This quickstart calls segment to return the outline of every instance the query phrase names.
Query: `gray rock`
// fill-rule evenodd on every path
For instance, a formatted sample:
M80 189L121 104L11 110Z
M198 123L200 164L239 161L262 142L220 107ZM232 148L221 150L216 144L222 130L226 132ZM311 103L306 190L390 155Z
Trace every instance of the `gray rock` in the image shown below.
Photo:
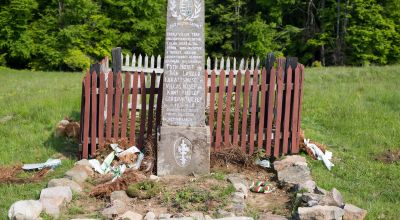
M259 219L262 220L287 220L289 219L283 216L277 215L270 213L265 213L267 214L263 214L262 217L261 215Z
M277 172L278 176L278 180L283 184L296 185L304 183L312 179L311 177L309 168L304 166L289 166Z
M205 218L202 212L192 212L188 215L194 219L192 220L205 220Z
M58 179L53 179L48 182L48 187L64 186L69 187L72 191L76 193L80 193L82 192L82 188L79 184L72 180L65 178L62 178Z
M65 176L70 179L75 181L79 183L82 183L86 181L89 176L93 175L93 170L90 168L86 166L82 165L76 165L78 166L74 166L73 168L66 172Z
M242 203L233 203L232 205L233 211L236 213L234 214L240 215L244 213L246 208L246 204L244 202Z
M304 190L308 192L313 193L315 191L316 185L315 181L311 180L307 180L307 181L299 183L297 186L298 190Z
M126 211L126 212L118 217L118 219L121 219L126 220L124 219L133 220L142 220L143 218L144 217L140 214L136 213L132 211Z
M335 201L334 197L332 192L330 192L325 195L312 193L303 193L302 197L302 201L308 203L309 206L314 206L318 204L318 205L327 206L333 206L342 207L342 206L339 200L337 199L339 201Z
M145 215L144 220L153 220L157 217L156 216L153 212L149 212Z
M334 206L324 206L316 205L318 206L308 207L299 207L298 210L298 216L300 220L342 220L342 218L344 214L344 210L338 207Z
M301 197L302 201L307 203L311 201L316 201L318 202L323 200L325 196L323 195L312 193L303 193Z
M282 160L276 161L273 163L274 167L274 169L278 172L288 167L295 165L296 163L299 164L306 164L306 160L304 157L297 155L293 155L291 156L287 156L283 159Z
M211 216L207 215L205 215L204 218L204 220L212 220Z
M344 207L344 212L343 220L362 220L366 217L367 213L367 211L358 207L355 206L351 204L346 204Z
M223 218L215 219L216 220L255 220L251 217L227 217Z
M340 192L335 188L333 188L331 192L332 197L334 201L336 204L336 206L341 207L345 206L344 205L343 197L342 196Z
M127 194L125 191L115 191L111 193L110 197L110 201L112 204L115 200L119 200L123 202L128 203L132 200Z
M247 184L245 180L237 174L229 174L227 180L232 183L236 191L237 192L241 192L243 193L245 198L247 198L248 194L248 189Z
M307 202L307 204L310 208L311 207L318 205L318 201L314 200L311 200Z
M172 214L168 213L164 213L160 214L158 218L161 219L170 219L172 216Z
M149 179L153 181L158 182L160 179L161 178L155 175L150 175Z
M314 193L319 194L325 195L329 193L330 192L320 187L316 186L315 190L314 188Z
M43 209L42 205L40 201L32 200L21 200L23 201L18 201L12 204L8 212L8 218L11 220L34 220L39 219L39 217Z
M45 212L50 215L56 217L60 214L60 210L65 204L70 202L72 199L72 192L70 188L71 187L62 186L58 186L56 187L52 187L43 189L41 192L40 197L40 201L43 207Z
M237 203L244 203L245 196L243 192L235 192L234 194L233 192L232 201L232 202Z
M179 217L177 218L171 218L168 220L195 220L191 217Z
M90 169L91 167L91 165L87 159L83 159L78 161L73 165L77 166L80 165L89 167Z
M218 211L217 209L217 214L218 216L223 218L228 217L235 217L235 214L224 210L223 209L219 209Z
M111 219L126 212L127 211L129 207L122 201L118 200L115 200L111 203L113 204L109 207L104 209L101 213L104 217Z

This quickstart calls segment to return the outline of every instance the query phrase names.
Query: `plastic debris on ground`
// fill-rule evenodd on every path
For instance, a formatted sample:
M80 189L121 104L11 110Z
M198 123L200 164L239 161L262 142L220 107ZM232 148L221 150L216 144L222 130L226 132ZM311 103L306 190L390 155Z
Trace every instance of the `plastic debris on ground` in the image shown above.
M255 163L260 166L266 168L271 168L271 164L269 160L265 159L261 160L260 159L256 159Z
M273 192L273 189L271 185L264 181L257 181L252 183L250 187L250 191L252 192L259 193L263 193L265 194Z
M40 170L45 168L49 168L54 169L58 166L61 165L61 160L59 159L54 159L50 158L44 163L26 164L23 165L22 169L25 170Z
M89 162L95 171L102 175L109 173L111 173L113 176L112 182L116 180L117 178L121 177L124 172L125 172L127 168L131 168L135 170L139 169L143 159L144 155L139 149L134 146L130 147L125 150L121 149L118 144L109 144L113 151L107 155L102 163L100 165L100 161L96 159L89 160ZM118 162L115 162L115 159L118 159Z
M316 144L310 143L310 139L304 139L304 143L305 145L312 153L318 160L322 160L329 171L330 170L331 170L334 165L330 160L332 159L332 152L325 150L325 154Z

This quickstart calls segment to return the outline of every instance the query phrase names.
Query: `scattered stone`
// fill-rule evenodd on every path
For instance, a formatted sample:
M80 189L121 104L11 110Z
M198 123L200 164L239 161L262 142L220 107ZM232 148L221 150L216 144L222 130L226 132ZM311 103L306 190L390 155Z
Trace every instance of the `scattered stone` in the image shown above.
M314 193L319 194L325 195L329 193L330 192L320 187L316 186L315 190L314 188Z
M243 192L235 192L234 194L233 192L232 201L238 203L243 203L245 198L245 196Z
M68 178L73 180L79 183L81 183L85 182L87 178L91 175L93 175L93 170L89 167L81 165L76 165L78 166L74 166L73 168L66 172L65 176Z
M1 118L0 119L0 124L5 123L11 120L13 117L12 115L7 115L9 116L5 116Z
M235 214L221 209L217 210L217 215L223 218L228 217L235 217Z
M243 202L241 203L233 203L232 208L233 206L233 211L237 214L239 215L244 213L246 208L246 204Z
M278 175L278 179L281 183L286 184L296 185L304 183L312 179L311 177L309 168L305 166L288 166L277 173Z
M344 212L343 220L362 220L366 217L367 213L367 211L358 207L355 206L351 204L346 204L344 207Z
M311 207L318 205L318 201L314 200L310 200L312 201L308 201L307 204L310 208Z
M110 197L110 201L112 204L115 200L119 200L123 202L128 203L132 200L130 197L128 197L127 193L124 191L115 191L111 193Z
M204 218L204 220L212 220L211 216L207 215L205 215Z
M255 220L251 217L227 217L223 218L215 219L216 220Z
M168 213L164 213L159 215L159 219L170 219L172 216L173 215Z
M237 174L232 174L228 175L228 181L232 183L234 187L237 192L241 192L243 193L245 198L247 198L248 194L248 189L246 185L247 185L245 180Z
M76 193L80 193L82 192L82 188L79 184L72 180L65 178L62 178L58 179L53 179L48 182L48 187L64 186L69 187L72 191Z
M153 220L157 217L156 216L153 212L149 212L145 215L144 220Z
M122 201L118 200L115 200L111 203L113 204L109 207L104 209L101 213L103 216L109 219L112 219L117 216L124 213L128 210L129 207Z
M53 216L57 217L60 213L60 208L71 201L72 199L72 192L70 188L71 187L61 186L55 186L57 187L46 188L41 191L40 197L40 201L43 207L45 212L50 215Z
M300 190L304 190L311 193L315 191L316 185L315 181L311 180L307 180L307 181L300 183L297 185L299 191Z
M118 217L118 219L121 219L126 220L124 219L133 220L142 220L143 218L143 216L139 214L132 211L126 211L125 213Z
M323 200L325 196L323 195L311 193L303 193L301 197L302 201L307 203L311 201L316 201L317 203Z
M193 212L188 215L194 219L192 220L205 220L204 216L202 212Z
M155 175L150 175L149 179L153 181L158 182L160 179L161 178Z
M332 197L334 201L336 204L336 206L341 207L343 208L344 204L343 198L340 192L335 188L333 188L331 192Z
M286 156L284 159L277 161L276 161L273 163L274 167L274 169L278 172L286 168L287 167L295 165L296 163L305 164L305 166L307 166L306 161L307 160L303 157L298 155L294 155L290 156Z
M344 210L338 207L334 206L326 206L316 205L318 206L308 207L299 207L298 210L298 216L300 220L311 220L309 219L316 220L342 220L342 218L344 214Z
M287 220L289 219L283 216L277 215L271 213L267 213L263 215L259 218L261 219L270 220Z
M8 212L8 218L12 220L17 220L34 219L38 219L41 213L43 208L41 203L39 202L41 201L31 200L21 200L23 201L18 201L14 203L13 203Z
M83 159L78 161L74 164L76 166L81 165L82 166L86 166L90 168L91 168L91 165L87 159Z

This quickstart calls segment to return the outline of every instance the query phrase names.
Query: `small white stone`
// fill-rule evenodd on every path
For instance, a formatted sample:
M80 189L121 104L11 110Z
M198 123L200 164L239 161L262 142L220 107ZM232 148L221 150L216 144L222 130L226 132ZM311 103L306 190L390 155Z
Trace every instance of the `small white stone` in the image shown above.
M157 217L156 216L153 212L149 212L145 215L144 220L153 220Z
M65 178L61 178L59 179L53 179L49 181L48 186L49 187L64 186L69 187L72 191L76 193L80 193L82 192L82 188L79 184L72 180Z
M153 181L158 182L160 179L161 178L155 175L150 175L149 179Z
M34 219L38 219L43 208L41 203L39 201L33 200L21 200L23 201L18 201L13 204L12 205L9 210L8 215L9 219L16 220Z
M71 201L72 199L72 192L70 188L71 187L62 186L58 186L56 187L52 187L43 189L41 192L40 197L40 201L43 207L45 212L50 215L57 217L58 216L60 212L60 208Z
M118 217L121 219L137 220L142 220L143 218L143 216L139 214L132 211L128 211L126 212L120 216Z

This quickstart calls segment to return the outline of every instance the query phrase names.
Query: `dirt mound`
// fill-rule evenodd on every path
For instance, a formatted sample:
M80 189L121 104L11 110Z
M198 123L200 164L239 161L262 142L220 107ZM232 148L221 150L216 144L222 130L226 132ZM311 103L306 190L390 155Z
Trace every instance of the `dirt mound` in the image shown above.
M375 159L384 163L389 164L396 163L400 163L400 149L390 150L390 149L386 151L377 156Z

